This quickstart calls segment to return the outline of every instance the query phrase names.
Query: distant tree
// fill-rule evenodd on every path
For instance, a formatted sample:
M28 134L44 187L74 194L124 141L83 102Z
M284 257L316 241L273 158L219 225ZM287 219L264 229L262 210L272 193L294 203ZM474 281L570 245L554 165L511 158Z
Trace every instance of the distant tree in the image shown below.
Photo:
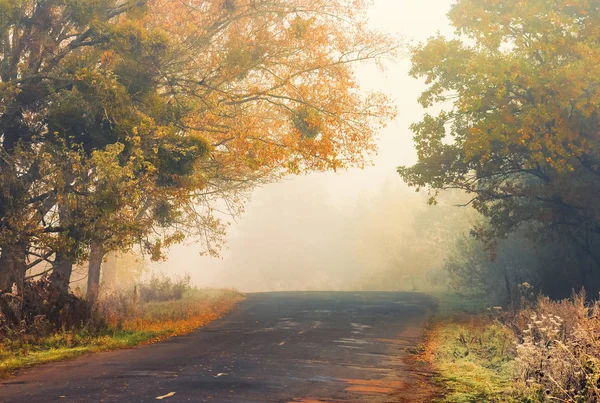
M462 189L472 195L471 204L489 220L490 225L475 229L476 235L491 244L529 223L536 238L543 239L555 234L571 241L599 267L600 205L597 201L600 194L600 79L596 71L600 54L600 4L594 1L534 0L493 1L489 0L459 0L448 15L456 30L457 39L447 39L439 35L414 49L412 75L417 78L425 78L428 88L418 99L425 109L437 105L435 113L425 115L422 121L412 125L419 160L413 167L399 167L399 174L412 186L431 189L432 202L440 189Z
M461 234L455 241L445 260L445 269L448 273L450 289L466 295L473 295L496 305L515 305L520 303L520 297L519 286L525 282L535 287L537 292L542 290L546 292L553 290L542 287L552 281L544 282L542 277L544 260L533 242L522 232L513 233L506 239L501 240L496 248L493 260L482 242L465 233Z
M410 192L405 186L396 187L386 184L379 193L369 198L368 202L361 203L354 215L353 231L355 259L359 262L359 266L368 268L357 285L367 289L381 289L412 290L446 286L448 278L444 270L445 261L452 250L457 238L463 235L476 220L477 213L472 209L460 208L456 206L464 203L466 198L462 192L445 192L439 198L437 206L426 206L425 198Z

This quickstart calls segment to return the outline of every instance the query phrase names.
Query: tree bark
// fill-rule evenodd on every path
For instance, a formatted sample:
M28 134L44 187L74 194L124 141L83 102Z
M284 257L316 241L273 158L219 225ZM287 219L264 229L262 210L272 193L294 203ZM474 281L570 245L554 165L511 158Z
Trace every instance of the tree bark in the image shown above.
M70 280L73 268L73 260L69 248L65 246L65 249L56 252L56 257L53 266L53 270L50 278L51 285L62 293L68 293L69 289ZM70 222L70 212L63 202L59 202L58 206L59 222L59 226L67 227Z
M63 293L68 293L71 275L72 274L73 264L71 260L68 255L63 252L58 252L56 255L56 259L54 264L52 273L50 277L50 281L53 287L54 287Z
M97 302L100 288L100 276L102 263L105 253L102 242L94 241L91 246L88 270L87 289L87 299L90 304L93 305Z
M117 252L112 252L107 255L107 259L102 269L102 279L103 287L108 289L112 289L116 287L117 277Z
M18 294L22 294L27 268L26 260L27 252L27 246L23 243L19 243L15 245L3 245L1 254L0 255L0 291L11 291L13 286L16 285L17 291Z

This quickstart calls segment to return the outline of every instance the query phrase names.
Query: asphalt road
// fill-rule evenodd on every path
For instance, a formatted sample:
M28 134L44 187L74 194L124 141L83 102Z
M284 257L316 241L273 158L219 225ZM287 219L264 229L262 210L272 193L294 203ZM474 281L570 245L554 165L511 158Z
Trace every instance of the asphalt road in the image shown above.
M423 322L431 304L427 297L410 293L328 293L274 293L252 294L231 314L187 336L175 337L164 342L128 350L96 354L74 360L32 368L0 384L0 402L147 402L161 400L168 402L237 402L241 403L288 402L412 402L418 391L421 374L406 363L410 353L405 350L418 345Z

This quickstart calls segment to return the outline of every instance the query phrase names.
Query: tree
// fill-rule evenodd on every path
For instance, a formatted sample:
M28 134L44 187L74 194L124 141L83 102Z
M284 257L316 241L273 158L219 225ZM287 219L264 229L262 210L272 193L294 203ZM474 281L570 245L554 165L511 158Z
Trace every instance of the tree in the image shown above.
M99 2L90 7L91 3L49 1L45 2L17 1L2 3L0 40L3 50L0 62L2 105L0 120L0 168L2 195L0 199L0 219L2 258L17 262L11 269L3 264L0 273L0 287L5 290L13 281L20 285L27 267L26 259L31 245L51 241L47 234L75 232L79 226L69 204L68 194L73 194L83 173L80 155L76 149L80 146L88 152L97 146L92 139L108 144L111 139L102 135L111 126L101 113L103 96L111 95L110 77L93 73L94 57L108 41L116 24L105 24L136 7L134 3L119 5L111 1ZM57 218L59 222L47 221L49 214ZM39 259L49 258L45 251L41 252ZM66 254L62 250L56 258ZM103 107L110 109L113 103ZM62 265L63 272L69 268Z
M459 0L448 15L456 30L457 38L447 39L439 35L416 48L413 53L412 76L425 79L428 87L419 100L425 109L437 105L441 111L425 115L422 121L413 125L419 162L411 167L399 167L398 172L409 184L418 188L429 188L434 201L438 190L453 188L463 189L473 196L470 203L490 221L490 226L476 229L476 234L491 244L528 223L533 226L535 238L542 240L557 233L567 237L599 267L600 205L596 202L600 192L600 128L599 124L600 80L595 70L600 56L600 6L597 2L554 0L514 0L502 2L490 0Z
M54 255L52 281L59 289L67 290L73 263L85 254L87 246L107 231L114 231L117 240L139 235L140 221L135 219L135 210L147 200L175 198L178 184L190 176L196 161L208 155L209 143L197 136L183 136L173 124L167 101L158 102L160 87L156 85L159 64L170 56L167 37L159 29L142 29L139 25L146 3L48 1L43 3L20 1L4 5L2 38L4 49L0 74L2 80L4 108L0 117L2 170L1 245L3 258L19 264L3 265L0 275L0 285L4 290L14 282L21 286L28 253L44 260Z
M202 236L210 252L222 239L224 228L213 212L223 203L235 212L242 206L244 191L288 174L365 165L374 149L374 134L395 113L381 94L362 95L354 78L352 64L366 60L376 60L391 53L396 46L391 40L364 28L364 2L348 1L218 0L126 2L102 0L32 2L24 0L2 4L0 42L5 50L0 56L0 86L3 101L0 113L0 250L0 290L22 282L28 266L49 259L53 265L52 282L66 291L73 263L91 256L92 290L98 283L100 262L110 250L125 250L140 242L157 259L161 249L188 236Z

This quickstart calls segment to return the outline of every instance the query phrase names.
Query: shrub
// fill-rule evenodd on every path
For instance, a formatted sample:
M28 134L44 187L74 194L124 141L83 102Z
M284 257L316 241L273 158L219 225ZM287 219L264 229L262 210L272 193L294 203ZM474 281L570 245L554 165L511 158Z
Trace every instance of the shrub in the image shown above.
M98 302L98 310L106 319L109 323L118 324L122 319L131 317L136 314L138 302L137 293L137 286L130 291L120 290L113 290L109 293L103 295Z
M179 277L174 280L164 275L153 275L150 279L145 282L140 283L137 287L139 297L142 302L178 300L182 299L185 293L190 291L192 289L190 276Z
M580 292L565 300L554 302L545 297L540 297L533 308L522 310L518 318L524 325L519 335L522 341L518 346L517 354L518 370L517 388L531 401L540 402L554 401L569 402L600 402L600 302L586 304L585 292Z
M5 347L16 346L36 342L59 331L66 332L80 332L83 328L87 332L97 334L106 328L106 323L101 315L86 301L71 293L65 294L52 287L50 282L46 277L35 281L25 282L22 296L9 295L10 299L3 295L4 304L0 313L0 341Z

